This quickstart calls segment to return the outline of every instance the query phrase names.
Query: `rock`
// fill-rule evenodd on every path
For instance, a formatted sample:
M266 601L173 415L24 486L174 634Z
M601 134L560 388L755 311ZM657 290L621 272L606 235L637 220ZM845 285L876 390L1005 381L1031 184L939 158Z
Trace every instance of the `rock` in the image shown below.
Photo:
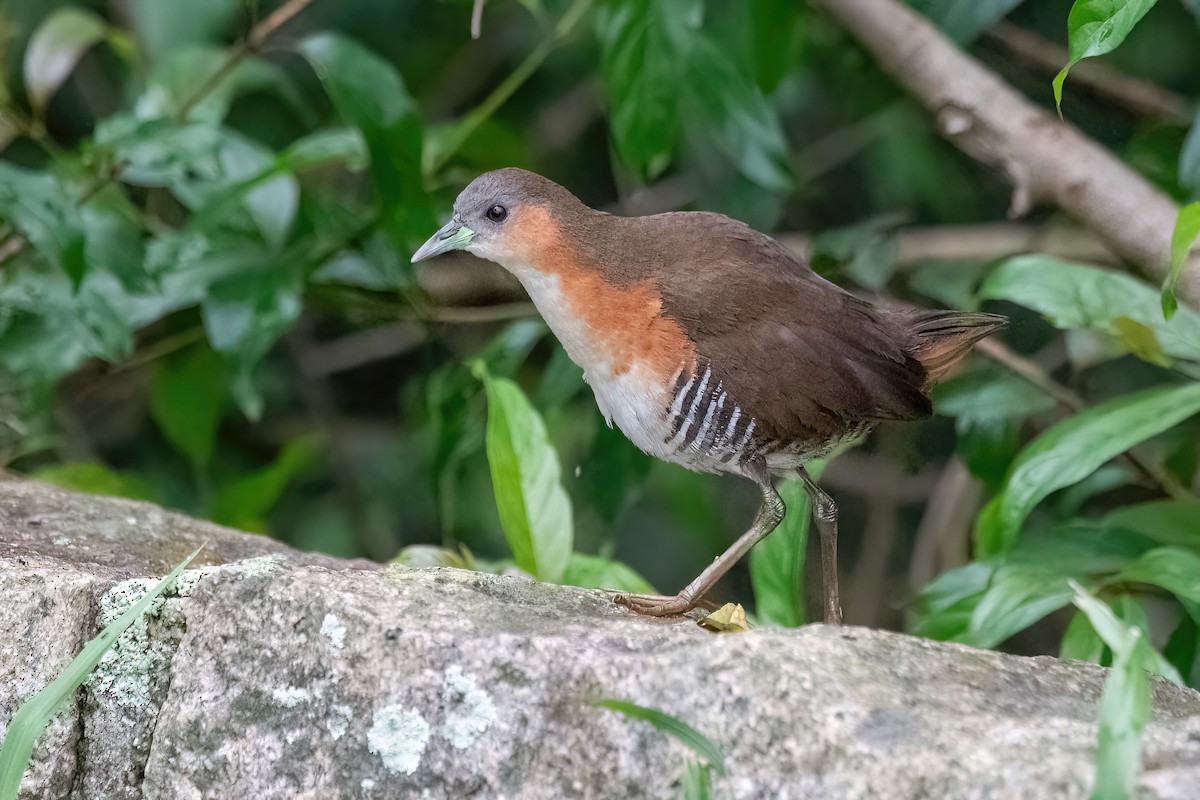
M185 518L141 503L71 494L38 483L0 480L0 727L26 696L44 685L97 630L203 539L209 564L187 572L176 589L126 634L41 740L21 796L33 798L588 798L674 797L691 752L650 725L593 705L598 698L621 698L675 715L722 744L729 774L714 781L718 795L742 798L1085 798L1092 780L1096 709L1106 671L1092 665L1003 655L886 632L821 626L712 635L689 621L645 620L614 607L604 593L450 569L384 569L289 551L277 542ZM1156 681L1154 721L1147 727L1141 797L1192 798L1200 781L1200 694Z

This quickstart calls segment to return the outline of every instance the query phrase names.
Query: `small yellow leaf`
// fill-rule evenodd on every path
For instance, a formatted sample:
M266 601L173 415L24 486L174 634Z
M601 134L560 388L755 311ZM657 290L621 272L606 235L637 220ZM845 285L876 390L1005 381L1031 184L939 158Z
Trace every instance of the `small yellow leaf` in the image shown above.
M698 622L701 627L714 632L742 632L748 630L748 624L744 608L740 604L728 603Z
M1165 367L1171 366L1172 360L1164 351L1153 328L1135 319L1125 316L1119 316L1112 320L1112 333L1128 351L1145 361Z

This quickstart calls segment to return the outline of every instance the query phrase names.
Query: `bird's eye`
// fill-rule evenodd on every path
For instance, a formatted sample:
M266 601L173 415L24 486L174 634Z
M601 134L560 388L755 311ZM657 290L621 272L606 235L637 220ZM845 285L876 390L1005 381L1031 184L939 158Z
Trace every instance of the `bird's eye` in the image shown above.
M494 222L501 222L507 217L507 211L502 205L494 205L486 211L486 215L488 219Z

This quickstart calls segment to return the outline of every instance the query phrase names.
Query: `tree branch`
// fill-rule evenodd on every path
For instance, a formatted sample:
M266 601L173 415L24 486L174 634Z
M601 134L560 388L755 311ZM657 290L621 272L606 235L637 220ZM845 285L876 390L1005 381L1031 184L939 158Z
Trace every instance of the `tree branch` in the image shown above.
M943 36L928 20L897 0L813 0L847 28L876 59L879 65L934 115L942 135L972 157L1003 172L1014 187L1011 214L1022 215L1038 202L1054 203L1096 231L1117 254L1141 268L1147 275L1160 280L1167 274L1169 246L1178 208L1175 203L1107 150L1042 107L1037 106ZM1178 295L1191 306L1200 308L1200 252L1194 252L1185 268Z

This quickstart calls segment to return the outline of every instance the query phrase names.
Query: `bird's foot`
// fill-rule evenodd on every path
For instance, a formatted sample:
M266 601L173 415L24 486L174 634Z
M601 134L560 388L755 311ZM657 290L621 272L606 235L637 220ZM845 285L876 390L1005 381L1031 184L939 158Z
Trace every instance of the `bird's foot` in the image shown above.
M638 614L657 617L682 615L696 607L704 604L700 598L692 598L682 593L678 595L670 596L643 594L630 594L622 593L615 596L614 601L618 604L626 607Z

